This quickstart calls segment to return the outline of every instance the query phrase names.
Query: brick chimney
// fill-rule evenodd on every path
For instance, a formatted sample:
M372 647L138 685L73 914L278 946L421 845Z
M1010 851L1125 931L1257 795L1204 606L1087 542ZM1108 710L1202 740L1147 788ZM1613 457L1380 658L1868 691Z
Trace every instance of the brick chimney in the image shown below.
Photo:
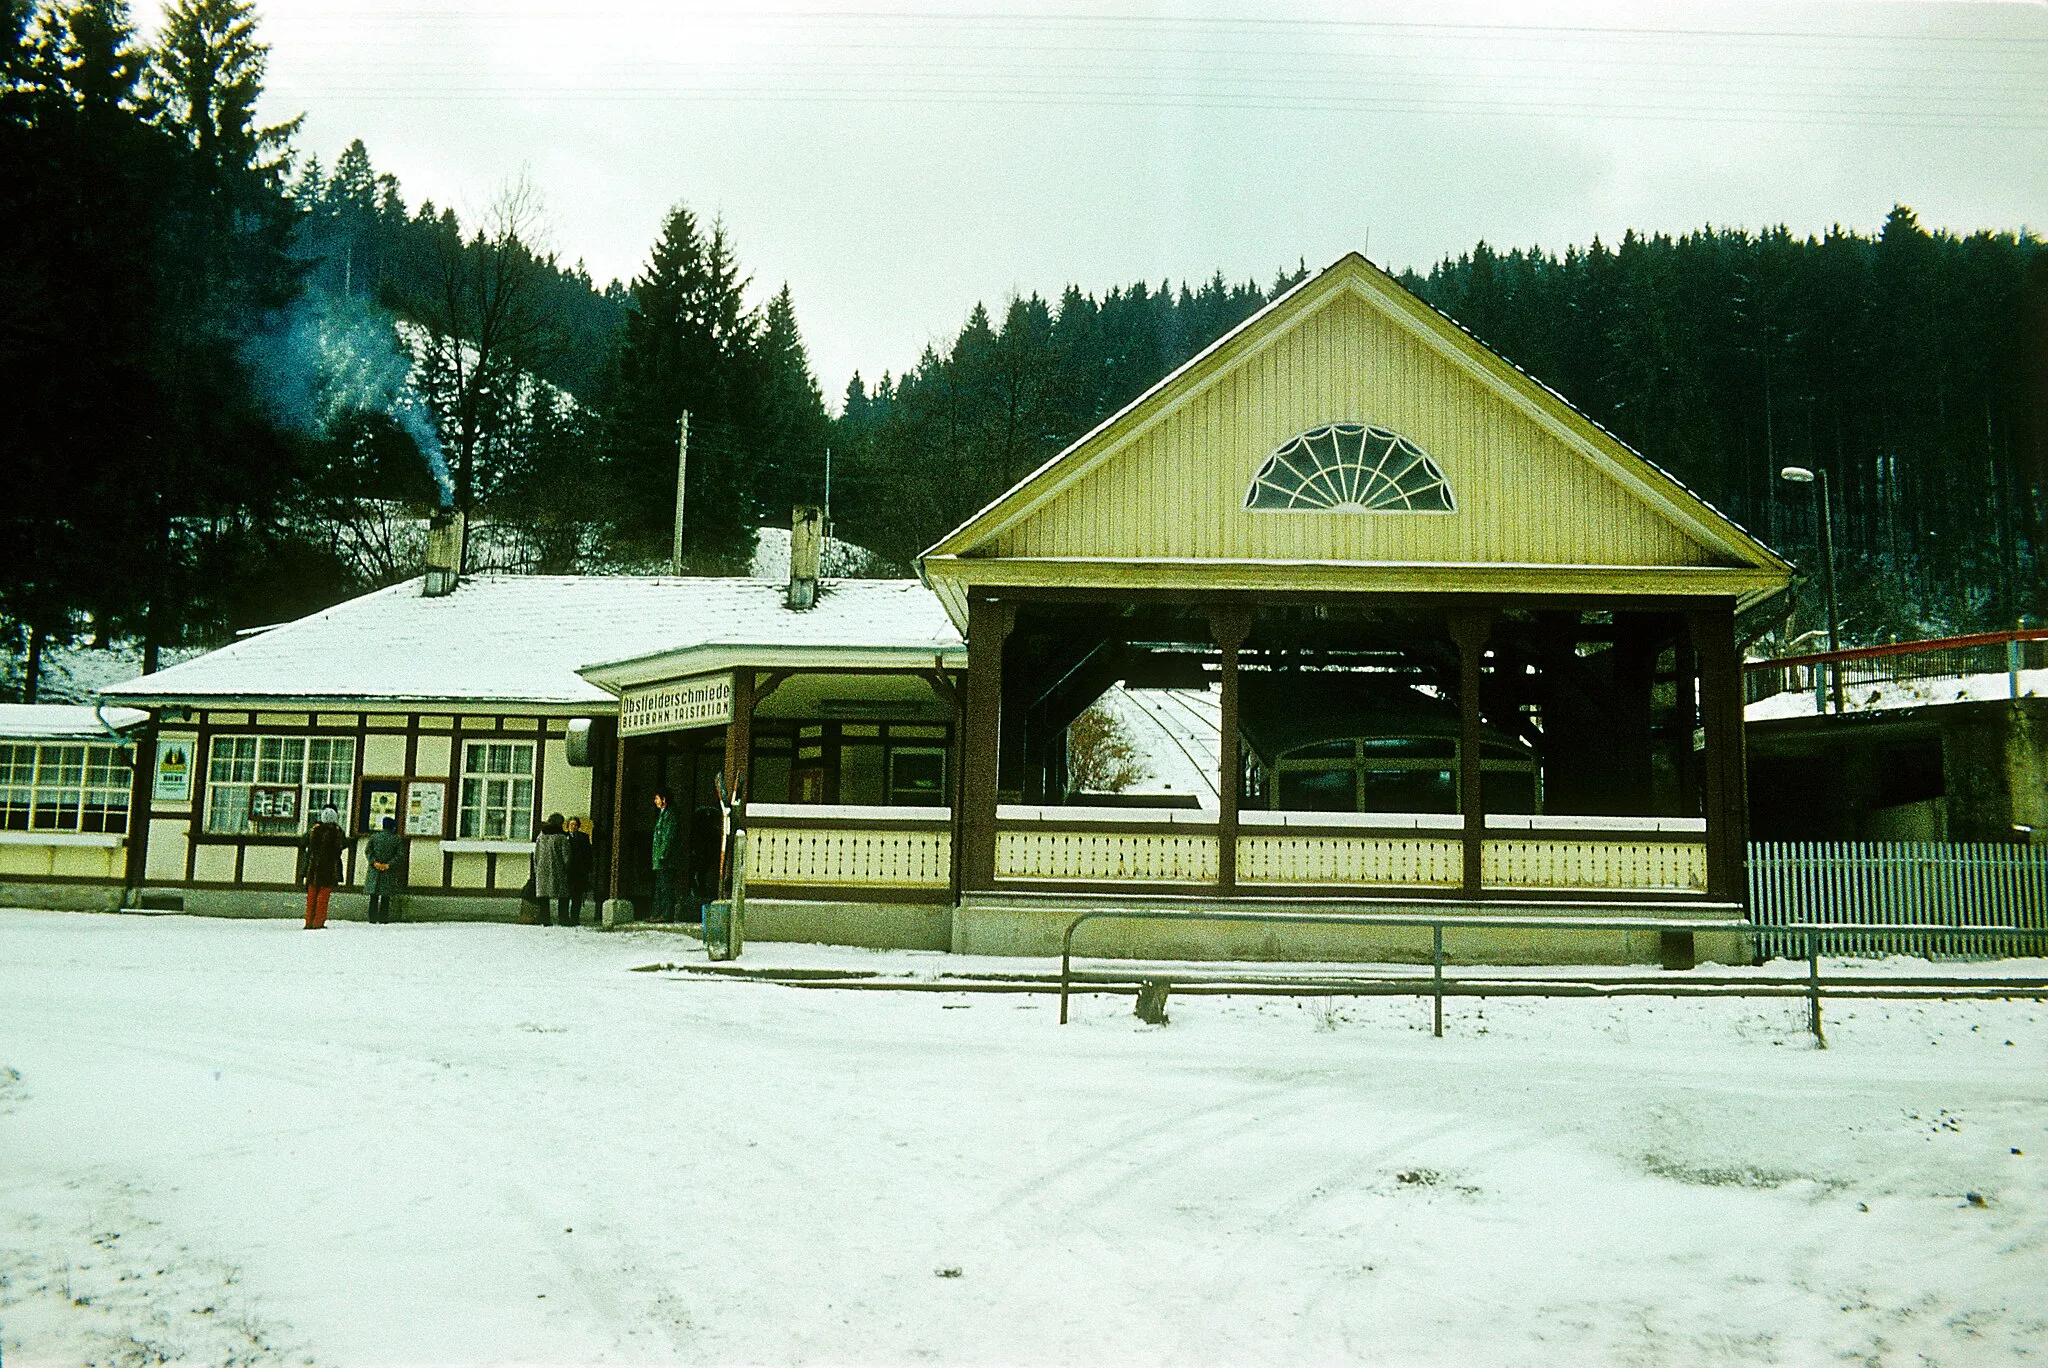
M443 510L433 515L429 524L426 548L426 572L422 592L425 597L445 596L453 592L458 584L462 566L466 524L462 514L452 510Z
M823 536L823 510L815 506L798 506L793 511L789 559L789 579L786 606L795 610L808 610L815 603L821 564Z

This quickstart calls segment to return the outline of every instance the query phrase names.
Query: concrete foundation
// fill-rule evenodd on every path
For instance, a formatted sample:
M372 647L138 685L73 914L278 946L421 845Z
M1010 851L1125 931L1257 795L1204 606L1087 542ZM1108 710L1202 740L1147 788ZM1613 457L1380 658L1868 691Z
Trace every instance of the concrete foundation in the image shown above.
M1078 898L971 895L964 906L749 899L746 908L747 937L756 942L792 942L1039 958L1057 957L1066 927L1088 906L1130 906ZM1184 907L1163 907L1157 921L1102 920L1085 923L1075 936L1074 951L1083 957L1215 961L1430 963L1433 952L1429 928L1171 921ZM1727 932L1591 931L1448 927L1444 944L1447 963L1475 965L1752 963L1751 934L1731 916ZM140 903L150 911L236 918L301 919L303 893L279 890L143 889ZM419 892L399 896L395 910L399 921L518 921L519 900ZM0 904L93 912L118 910L124 892L119 886L0 883ZM1649 909L1518 904L1475 912L1487 916L1659 916ZM1447 912L1443 904L1417 900L1320 909L1432 916ZM330 903L330 920L366 920L367 898L357 890L337 890ZM632 925L633 904L619 899L592 910L592 921L608 926ZM1305 911L1270 901L1203 902L1198 911ZM1683 920L1713 920L1720 907L1662 911L1662 916Z
M752 941L795 941L877 948L952 950L955 936L955 910L947 904L894 904L779 900L749 898L745 904L746 936Z
M1091 958L1251 961L1430 963L1434 952L1430 928L1219 922L1172 922L1172 912L1164 909L1159 920L1103 920L1084 923L1074 935L1074 953ZM1728 932L1693 933L1689 950L1677 934L1650 930L1617 932L1449 926L1444 937L1445 962L1464 965L1753 963L1751 935L1732 919ZM1058 957L1065 929L1084 908L970 901L955 912L951 948L958 954ZM1474 915L1580 916L1657 915L1559 904L1531 909L1524 905ZM1417 902L1342 909L1347 911L1426 916L1444 915L1443 906ZM1296 909L1245 902L1202 908L1214 911L1291 911ZM1713 910L1700 909L1672 919L1713 920Z
M121 906L125 888L119 884L85 883L46 883L24 880L0 881L0 906L76 911L114 911Z

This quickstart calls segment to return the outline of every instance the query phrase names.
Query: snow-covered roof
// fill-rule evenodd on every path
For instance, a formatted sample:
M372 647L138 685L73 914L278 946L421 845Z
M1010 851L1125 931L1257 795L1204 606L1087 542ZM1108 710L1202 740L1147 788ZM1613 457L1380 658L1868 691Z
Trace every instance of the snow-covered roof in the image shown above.
M148 721L147 713L133 708L109 707L99 710L89 706L66 704L0 704L0 739L51 740L104 739L111 728L120 732Z
M965 646L933 594L915 581L830 580L822 582L814 608L800 613L785 609L783 583L744 577L486 576L466 578L451 595L424 598L418 579L373 592L155 674L102 690L102 697L142 703L232 700L264 701L498 702L581 707L612 704L612 693L578 674L580 667L708 647L830 654L850 650L960 654Z

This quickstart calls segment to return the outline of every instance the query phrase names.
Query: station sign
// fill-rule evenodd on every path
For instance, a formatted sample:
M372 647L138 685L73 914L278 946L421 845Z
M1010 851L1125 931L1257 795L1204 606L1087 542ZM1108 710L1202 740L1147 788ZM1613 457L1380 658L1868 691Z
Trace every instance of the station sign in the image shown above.
M727 674L667 683L620 694L620 730L623 737L727 724L731 721L733 705L733 677Z

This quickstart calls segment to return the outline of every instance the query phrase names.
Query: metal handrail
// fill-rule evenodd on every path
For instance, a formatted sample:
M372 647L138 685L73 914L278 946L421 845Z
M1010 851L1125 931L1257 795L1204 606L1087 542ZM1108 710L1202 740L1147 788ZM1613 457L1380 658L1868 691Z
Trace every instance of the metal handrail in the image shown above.
M1809 970L1804 981L1809 1007L1809 1027L1820 1048L1826 1048L1821 1006L1824 989L1837 985L1820 979L1819 946L1825 934L1868 929L1860 923L1798 923L1763 928L1746 921L1611 917L1422 915L1369 913L1182 912L1157 909L1093 909L1074 916L1062 936L1059 1024L1068 1024L1074 934L1083 923L1094 920L1147 920L1430 928L1433 939L1431 989L1434 1005L1433 1036L1443 1035L1443 1002L1447 983L1458 982L1445 974L1443 936L1446 926L1492 929L1694 932L1750 932L1761 929L1804 936ZM2048 927L1901 925L1886 929L1933 936L2001 934L2048 939ZM1774 985L1759 982L1757 996L1783 996L1783 980ZM1992 979L1972 979L1931 986L1980 987L1998 983ZM1531 980L1527 995L1546 996L1543 980ZM1857 988L1883 984L1885 980L1860 977L1852 982Z
M1886 644L1755 660L1743 662L1745 671L1753 673L1780 668L1842 663L1968 649L1984 646L2048 640L2048 629L2017 629Z

